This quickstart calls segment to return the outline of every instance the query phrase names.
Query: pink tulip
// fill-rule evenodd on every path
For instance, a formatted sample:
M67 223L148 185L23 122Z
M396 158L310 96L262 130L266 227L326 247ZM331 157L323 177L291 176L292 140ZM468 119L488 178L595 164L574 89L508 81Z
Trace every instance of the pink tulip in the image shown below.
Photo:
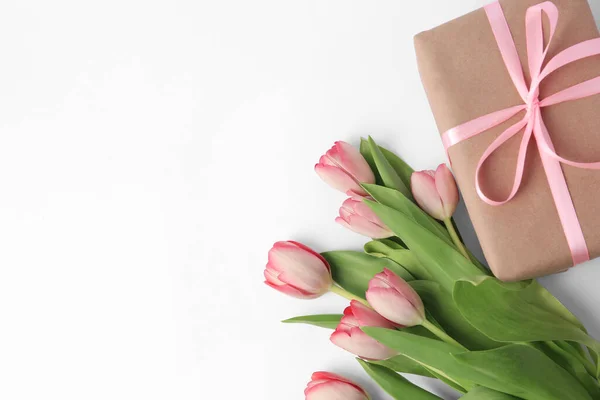
M394 329L395 325L378 314L372 309L364 305L357 301L353 300L350 306L344 310L344 315L330 339L337 346L362 358L370 360L384 360L394 356L398 353L380 343L363 332L360 328L365 326L374 327L380 327L390 329Z
M269 286L281 292L297 298L309 299L318 297L328 292L333 282L330 267L326 260L318 253L300 243L292 241L275 242L268 255L268 262L264 271L265 283Z
M427 170L413 173L411 177L411 187L414 198L421 208L433 217L439 220L445 220L451 217L455 212L459 199L458 191L455 180L452 174L445 164L440 164L436 171Z
M368 193L361 187L360 183L375 183L375 177L369 165L360 152L348 143L341 141L337 141L331 149L324 155L320 158L319 163L315 165L315 170L320 177L328 184L334 188L352 196L360 195L365 197Z
M405 326L411 326L420 325L425 322L425 313L424 306L420 297L410 285L387 268L370 280L366 296L368 301L375 311L387 319L397 324Z
M314 372L304 392L306 400L369 400L370 398L366 391L353 382L339 375L327 372Z
M375 310L356 300L352 300L347 308L356 319L361 327L380 327L388 329L393 329L397 327L401 327L403 326L398 326L391 321L388 320L376 312Z
M335 221L345 227L359 234L375 239L380 239L387 238L394 235L380 219L372 209L361 200L350 198L345 200L339 211L339 216Z

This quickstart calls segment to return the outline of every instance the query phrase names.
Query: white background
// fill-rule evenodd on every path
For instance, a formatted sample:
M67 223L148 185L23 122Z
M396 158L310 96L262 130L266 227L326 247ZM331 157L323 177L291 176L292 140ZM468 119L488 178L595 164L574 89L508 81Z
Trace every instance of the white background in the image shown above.
M332 222L344 196L328 188L313 172L313 166L336 139L354 143L367 134L399 153L417 169L434 167L445 158L418 76L412 44L413 35L486 4L487 0L301 1L262 0L244 1L23 0L3 2L0 8L0 331L0 397L4 399L231 399L302 400L302 391L313 370L343 372L371 390L375 398L384 399L349 355L329 343L326 329L279 324L279 320L297 315L341 311L346 303L332 294L311 302L290 299L264 286L262 274L268 249L275 240L296 239L318 249L359 249L365 240ZM594 316L600 297L598 290L599 260L541 281L585 322L593 334L600 338L600 318ZM463 209L458 217L472 247L474 240ZM430 389L450 400L456 396L435 383Z

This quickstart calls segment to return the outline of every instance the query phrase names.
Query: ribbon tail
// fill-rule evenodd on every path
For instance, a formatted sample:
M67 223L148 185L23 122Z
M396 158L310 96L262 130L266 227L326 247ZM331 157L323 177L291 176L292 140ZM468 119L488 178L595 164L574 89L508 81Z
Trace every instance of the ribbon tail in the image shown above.
M524 77L521 63L511 32L500 3L497 1L488 5L484 8L502 57L507 68L509 74L521 98L526 101L529 92Z
M535 116L535 121L534 132L538 146L542 162L547 178L551 193L555 203L558 214L572 257L573 265L577 265L590 259L589 253L577 214L559 161L550 154L546 149L555 154L554 147L551 141L546 127L542 120L540 110L538 109Z

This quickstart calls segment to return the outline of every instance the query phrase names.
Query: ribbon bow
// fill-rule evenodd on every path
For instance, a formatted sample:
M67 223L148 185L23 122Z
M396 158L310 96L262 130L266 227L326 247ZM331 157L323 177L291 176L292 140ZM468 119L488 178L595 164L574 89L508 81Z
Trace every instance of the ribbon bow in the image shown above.
M442 138L446 151L452 146L503 123L521 111L526 110L524 118L507 129L494 140L483 154L476 168L476 189L479 196L484 202L493 206L503 205L511 200L519 190L524 172L527 148L530 141L534 136L539 151L552 194L571 253L574 265L589 260L589 254L577 215L561 167L561 163L583 169L600 169L600 162L584 163L569 160L557 155L541 115L541 108L572 100L584 98L600 93L600 76L576 85L541 100L539 98L539 85L549 75L561 67L578 60L595 55L600 54L600 38L585 41L566 49L543 65L557 25L559 13L555 5L548 1L528 8L526 15L526 36L528 60L531 84L527 86L518 54L507 22L499 2L486 6L485 10L504 62L511 78L524 104L511 107L483 116L444 132ZM491 199L482 191L480 184L480 170L486 159L504 143L524 129L524 133L520 144L512 190L507 198L499 201ZM545 47L542 21L542 12L546 13L550 21L550 39Z

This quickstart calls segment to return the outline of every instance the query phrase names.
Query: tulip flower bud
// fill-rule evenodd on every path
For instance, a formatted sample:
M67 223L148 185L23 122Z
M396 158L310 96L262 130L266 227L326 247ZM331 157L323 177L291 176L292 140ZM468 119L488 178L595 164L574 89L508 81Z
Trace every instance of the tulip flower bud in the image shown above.
M339 211L339 216L335 221L345 227L359 234L376 239L380 239L387 238L394 235L380 219L373 210L369 207L361 200L350 198L345 200Z
M364 305L357 301L353 300L350 306L344 310L344 315L330 339L334 344L362 358L370 360L384 360L395 356L397 352L380 343L362 331L360 327L380 327L390 329L394 329L395 325L378 314L372 309Z
M370 280L366 296L368 301L375 311L387 319L397 324L405 326L409 326L421 325L425 320L425 313L424 306L420 297L410 285L387 268Z
M360 183L375 183L375 177L369 165L360 152L348 143L341 141L337 141L331 149L324 155L320 158L319 163L315 165L315 170L320 177L328 184L337 190L339 190L351 196L361 195L366 197L367 193L361 186Z
M451 217L455 211L459 200L458 191L455 180L452 174L445 164L440 164L436 171L427 170L413 173L411 177L411 187L414 198L421 208L433 217L439 220L445 220Z
M297 298L309 299L318 297L328 292L333 283L329 264L320 254L301 244L293 241L276 242L268 253L268 262L264 271L265 283L269 286L281 292Z
M341 376L327 372L314 372L304 392L306 400L371 400L366 391L353 382Z

